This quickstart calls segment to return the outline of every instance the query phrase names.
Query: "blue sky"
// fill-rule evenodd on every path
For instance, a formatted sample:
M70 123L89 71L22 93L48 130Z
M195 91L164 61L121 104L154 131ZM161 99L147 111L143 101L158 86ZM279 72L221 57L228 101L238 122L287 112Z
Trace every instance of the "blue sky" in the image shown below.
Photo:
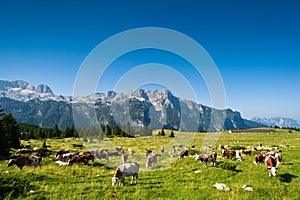
M137 0L123 1L83 1L79 0L67 1L46 0L42 1L22 0L5 0L0 2L0 80L24 80L35 86L42 83L50 86L56 94L72 95L74 81L81 65L85 58L99 43L116 34L129 29L143 27L162 27L175 30L187 35L195 40L204 47L216 64L223 79L227 100L227 107L240 111L243 117L248 118L259 116L263 117L280 116L290 117L300 120L299 87L300 63L300 2L289 0L285 1L273 0L260 1L256 0L217 1L191 0L183 1L175 0L171 1L161 0L141 1ZM193 73L187 63L173 55L161 51L149 50L129 54L122 57L115 62L115 66L107 75L106 82L101 87L104 91L112 89L115 82L126 70L120 70L119 66L124 66L128 70L137 64L153 62L167 64L176 68L176 65L184 66L186 70L184 74L188 77ZM204 82L200 79L197 86L199 103L211 106L211 100Z

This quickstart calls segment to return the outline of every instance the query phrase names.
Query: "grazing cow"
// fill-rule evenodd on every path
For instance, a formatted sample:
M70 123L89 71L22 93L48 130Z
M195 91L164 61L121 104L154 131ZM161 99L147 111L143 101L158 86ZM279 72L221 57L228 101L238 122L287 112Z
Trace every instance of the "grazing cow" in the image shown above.
M246 149L242 150L242 153L246 155L251 155L252 154L252 150L250 149Z
M171 153L174 154L179 150L179 147L177 147L173 145L172 148L172 149Z
M212 166L215 166L216 164L217 154L215 151L214 153L202 155L202 156L200 155L196 155L196 158L194 159L199 160L203 163L204 167L207 167L207 162L212 162Z
M222 156L228 158L226 159L231 159L236 156L236 151L232 150L224 149L222 149L221 154L222 152Z
M98 159L102 160L100 159L103 159L109 160L109 153L108 152L101 149L100 151L98 150L97 149L95 155ZM116 152L117 154L119 153L117 152Z
M188 148L185 148L180 154L179 158L184 158L182 157L188 156L188 152L189 152Z
M69 165L71 165L75 163L85 163L83 164L88 165L88 161L92 159L87 155L79 155L81 156L76 156L74 157L68 161Z
M68 150L61 150L57 152L55 156L55 158L58 158L58 156L68 153L70 153L70 151Z
M155 154L150 154L147 158L146 163L145 167L146 165L146 170L148 170L150 166L151 167L154 168L157 162L157 156L159 155Z
M265 159L265 165L267 166L269 174L269 177L274 176L276 176L276 170L277 162L275 158L276 157L274 157L270 155L268 155Z
M28 148L21 148L23 149L18 149L16 153L17 154L29 154L29 156L32 152L32 150Z
M254 161L252 162L256 165L259 163L263 163L264 161L264 155L262 154L258 154L254 156Z
M92 152L88 151L86 151L81 154L86 155L92 154Z
M165 147L163 146L161 146L160 151L162 154L164 153L165 149Z
M79 155L78 154L77 152L69 152L71 153L61 154L63 155L58 155L56 158L56 160L66 161L66 162Z
M133 183L135 177L135 183L137 183L139 169L139 165L136 163L127 163L120 165L116 170L115 176L112 179L112 183L113 187L119 180L121 184L123 187L124 181L126 176L132 176L132 180L131 183Z
M7 167L9 167L15 164L16 165L20 168L21 171L24 166L33 166L35 167L40 166L41 169L41 163L42 159L41 157L31 156L23 156L25 157L20 157L15 159L11 159L8 164Z
M83 154L79 156L86 156L88 158L88 162L89 160L93 162L94 162L95 156L92 154L91 154L85 153L87 154Z
M149 155L153 152L151 151L153 150L147 149L146 150L145 156L148 157L148 155Z

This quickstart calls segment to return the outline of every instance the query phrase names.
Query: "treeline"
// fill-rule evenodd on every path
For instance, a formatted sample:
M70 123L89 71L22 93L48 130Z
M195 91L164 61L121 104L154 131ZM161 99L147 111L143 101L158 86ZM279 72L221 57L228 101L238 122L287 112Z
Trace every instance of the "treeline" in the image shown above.
M20 139L25 140L34 139L57 138L79 137L84 138L95 138L99 139L117 137L129 137L144 136L148 136L152 135L152 130L146 126L137 128L133 128L129 125L123 126L117 126L113 127L108 125L103 125L99 127L92 126L87 128L80 128L76 129L73 127L68 127L61 131L56 124L54 128L43 128L36 125L29 124L23 123L19 123L18 125L20 133Z
M20 139L24 140L35 139L54 138L62 138L75 137L79 137L78 133L76 129L72 127L68 127L63 130L58 129L58 125L56 125L52 128L43 128L36 125L29 124L25 123L20 123L18 124L20 131Z
M125 125L119 125L113 126L105 125L101 125L99 129L98 127L80 128L78 130L79 136L83 138L94 138L103 139L104 137L108 138L117 137L133 137L146 136L150 136L152 135L152 131L148 126L138 127L133 127L128 123Z
M292 127L284 127L281 129L289 129L291 131L292 130L300 132L300 128Z

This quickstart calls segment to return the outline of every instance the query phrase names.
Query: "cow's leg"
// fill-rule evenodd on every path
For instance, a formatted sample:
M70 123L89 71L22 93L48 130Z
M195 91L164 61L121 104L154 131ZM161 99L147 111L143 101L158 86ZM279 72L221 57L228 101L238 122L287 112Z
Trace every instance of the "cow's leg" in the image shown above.
M271 169L269 166L268 169L269 177L271 177L272 176Z
M124 182L125 178L123 176L120 181L120 185L123 186L124 184Z
M134 175L132 175L131 185L132 183L133 185L134 179Z
M271 174L274 176L276 176L276 169L277 168L273 167L271 169Z
M135 177L136 181L135 179L135 183L137 183L138 177L138 172Z

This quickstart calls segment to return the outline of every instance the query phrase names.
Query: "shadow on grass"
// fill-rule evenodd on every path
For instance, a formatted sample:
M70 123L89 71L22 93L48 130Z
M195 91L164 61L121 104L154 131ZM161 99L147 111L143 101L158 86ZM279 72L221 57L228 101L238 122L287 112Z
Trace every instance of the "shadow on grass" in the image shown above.
M294 164L290 162L288 163L282 163L282 165L292 165Z
M240 170L236 169L237 166L238 165L233 163L227 162L222 161L217 163L217 167L219 167L223 169L228 170L235 172L242 172L242 170Z
M290 183L291 183L294 178L298 178L298 176L292 174L286 173L284 174L279 174L278 176L281 182Z

